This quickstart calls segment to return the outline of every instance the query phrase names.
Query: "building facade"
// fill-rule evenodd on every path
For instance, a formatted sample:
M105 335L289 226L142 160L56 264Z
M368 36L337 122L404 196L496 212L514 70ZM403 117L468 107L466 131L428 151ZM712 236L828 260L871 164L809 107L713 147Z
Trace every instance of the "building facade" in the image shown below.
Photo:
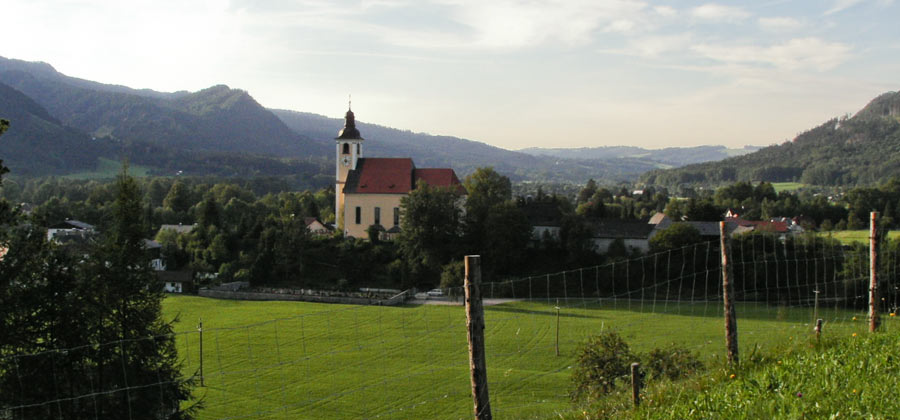
M382 233L382 238L391 239L399 233L402 216L400 206L402 198L414 190L420 181L433 186L457 188L462 195L466 193L454 171L449 168L416 168L412 158L363 158L364 140L355 124L355 117L352 110L347 110L345 124L336 137L336 161L335 208L337 225L343 232L345 236L364 238L368 237L367 230L373 226Z

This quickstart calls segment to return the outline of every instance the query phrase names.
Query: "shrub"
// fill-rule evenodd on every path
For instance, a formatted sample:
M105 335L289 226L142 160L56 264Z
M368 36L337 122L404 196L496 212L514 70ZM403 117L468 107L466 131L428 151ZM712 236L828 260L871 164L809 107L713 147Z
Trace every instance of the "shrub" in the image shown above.
M572 395L573 399L588 398L595 399L611 392L615 387L617 380L629 374L630 364L638 359L618 333L609 331L591 337L582 345L578 356L577 365L572 378L575 385L575 389Z
M670 380L676 380L689 376L703 368L703 364L699 359L697 355L686 348L677 346L673 344L668 347L652 349L643 359L645 360L645 368L650 377L654 379L666 378Z

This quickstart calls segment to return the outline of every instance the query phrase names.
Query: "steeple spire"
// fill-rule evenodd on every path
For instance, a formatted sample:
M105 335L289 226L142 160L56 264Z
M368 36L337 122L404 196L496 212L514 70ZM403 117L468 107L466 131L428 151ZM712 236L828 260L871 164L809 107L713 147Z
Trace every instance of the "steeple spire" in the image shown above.
M343 128L339 131L337 139L363 140L359 131L355 125L355 116L351 108L352 102L348 96L348 110L345 116L345 124Z

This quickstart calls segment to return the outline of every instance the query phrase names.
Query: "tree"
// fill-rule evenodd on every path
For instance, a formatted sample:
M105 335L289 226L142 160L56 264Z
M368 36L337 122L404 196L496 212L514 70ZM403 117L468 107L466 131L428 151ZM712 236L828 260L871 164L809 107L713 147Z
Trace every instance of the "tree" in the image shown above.
M466 212L463 220L465 249L463 252L482 255L485 263L485 277L489 279L496 273L506 273L515 268L524 256L526 248L531 237L531 226L525 213L512 199L511 183L509 178L500 174L488 167L478 169L466 179L465 184L468 194L466 202Z
M457 203L459 196L455 189L434 187L420 181L417 188L401 199L401 232L396 240L399 251L412 277L419 285L435 285L438 281L442 266L459 252L461 211Z
M575 204L580 204L585 203L593 197L597 191L597 185L595 179L589 179L584 188L580 191Z
M190 209L192 201L190 195L189 187L184 182L176 181L171 187L168 193L163 200L163 206L177 213L182 214L186 213Z
M10 122L9 121L4 119L0 119L0 136L1 136L7 131L10 126ZM9 171L2 163L2 159L0 159L0 177L6 173L10 172Z
M702 241L699 231L694 227L686 223L675 223L670 226L665 228L660 231L650 239L650 246L652 251L656 252L680 248L690 244L697 243Z
M10 251L0 262L0 322L5 335L0 348L0 406L21 407L7 411L12 418L42 418L79 419L83 418L190 419L198 405L184 408L181 404L191 398L191 381L181 376L171 325L161 319L162 292L150 270L143 243L140 196L136 183L123 171L117 181L117 193L102 238L92 247L87 261L47 242L43 233L33 224L15 220L9 229L0 229L0 242L8 245ZM53 399L52 408L43 404Z

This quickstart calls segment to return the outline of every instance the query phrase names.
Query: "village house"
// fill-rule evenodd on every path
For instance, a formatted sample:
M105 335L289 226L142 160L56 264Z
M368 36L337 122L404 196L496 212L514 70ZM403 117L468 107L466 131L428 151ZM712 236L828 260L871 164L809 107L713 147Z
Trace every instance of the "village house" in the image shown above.
M345 118L345 125L336 138L336 201L337 225L346 237L367 238L370 226L378 230L380 239L391 240L399 233L401 221L400 200L414 190L419 182L424 182L431 186L456 188L461 195L465 195L465 190L452 168L417 168L411 158L365 158L363 152L363 139L360 132L356 127L354 113L348 109Z
M82 240L96 233L96 228L90 224L76 220L66 220L66 221L55 224L49 227L47 231L47 240L50 241L63 242L74 239Z
M328 226L324 224L315 217L304 217L304 223L307 230L314 236L326 236L331 234L332 230Z
M637 220L603 219L595 223L592 230L592 240L595 252L602 253L607 253L611 244L617 240L621 240L629 252L637 250L644 253L649 251L649 240L653 231L656 226Z
M530 246L535 247L544 242L553 241L559 241L563 216L558 203L554 202L543 202L529 201L522 208L532 227L532 237L530 242Z

